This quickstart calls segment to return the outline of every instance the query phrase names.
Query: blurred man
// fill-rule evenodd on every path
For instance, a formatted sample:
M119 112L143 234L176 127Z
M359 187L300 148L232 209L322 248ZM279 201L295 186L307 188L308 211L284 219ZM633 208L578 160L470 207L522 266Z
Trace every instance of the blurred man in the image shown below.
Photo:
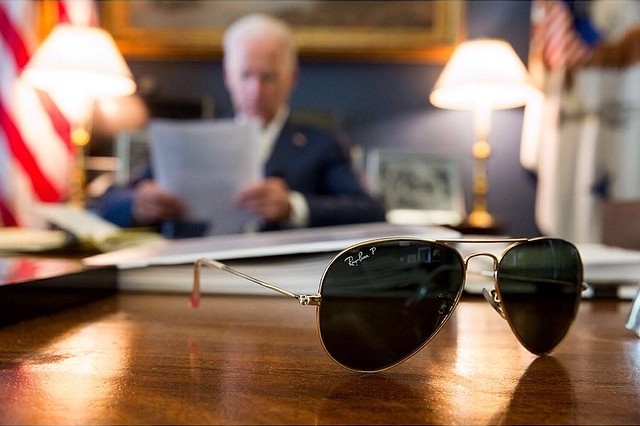
M384 221L385 213L381 205L368 195L351 167L347 147L341 144L336 136L324 130L293 122L290 117L289 99L298 77L297 54L291 31L285 23L267 15L255 14L241 18L228 28L223 39L225 85L230 94L237 120L259 120L261 127L260 147L265 163L264 180L241 189L234 199L237 206L255 214L262 220L261 229L266 230ZM150 170L144 177L133 182L126 188L110 188L101 201L99 210L104 217L123 227L158 224L169 219L179 219L184 213L184 205L176 194L171 194L154 183Z

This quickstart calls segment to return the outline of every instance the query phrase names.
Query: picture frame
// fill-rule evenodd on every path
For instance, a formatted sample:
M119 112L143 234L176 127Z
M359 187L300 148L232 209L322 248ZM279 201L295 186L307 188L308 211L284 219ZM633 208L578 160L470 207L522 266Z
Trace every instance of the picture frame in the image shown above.
M291 24L301 59L413 60L445 62L464 35L463 25L464 0L409 1L401 0L392 1L278 0L209 1L197 0L175 0L171 1L141 0L132 1L114 0L99 3L102 26L111 33L125 57L144 59L220 59L222 54L222 36L225 28L234 20L250 12L267 12Z
M366 173L372 194L381 200L387 211L387 221L399 224L426 225L448 225L455 226L461 223L466 214L463 187L457 163L454 158L442 155L428 153L402 152L380 149L375 149L366 155Z
M139 175L143 167L149 166L149 147L148 136L146 130L139 130L137 131L125 131L118 134L115 139L114 150L113 154L118 161L119 166L116 170L114 176L114 183L120 185L127 185L134 176Z

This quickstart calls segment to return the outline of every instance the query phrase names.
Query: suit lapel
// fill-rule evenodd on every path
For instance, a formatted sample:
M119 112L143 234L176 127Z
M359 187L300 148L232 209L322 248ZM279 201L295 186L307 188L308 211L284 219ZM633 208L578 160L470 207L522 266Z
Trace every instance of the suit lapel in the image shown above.
M296 130L288 119L277 138L270 156L265 166L265 176L285 176L285 171L290 168L286 165L295 158L300 153L300 149L304 143L300 143L305 136Z

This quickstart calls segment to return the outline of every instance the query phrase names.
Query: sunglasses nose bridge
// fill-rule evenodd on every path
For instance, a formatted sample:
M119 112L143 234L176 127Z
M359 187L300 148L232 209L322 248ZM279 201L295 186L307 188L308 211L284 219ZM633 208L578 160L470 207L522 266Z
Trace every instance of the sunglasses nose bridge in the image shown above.
M486 257L490 258L493 263L492 271L481 271L484 273L489 273L495 278L496 273L499 263L498 257L491 253L480 252L476 253L473 253L465 257L464 260L465 269L468 270L469 268L469 261L474 258L482 257Z
M493 289L489 292L485 287L483 290L483 294L485 298L498 314L504 318L504 314L500 306L500 301L496 293L497 269L499 264L499 260L494 254L490 253L479 252L468 255L465 259L465 270L471 272L478 273L482 276L487 277L491 276L493 283ZM485 270L475 271L469 270L469 261L474 258L478 258L480 257L488 257L493 263L491 271Z

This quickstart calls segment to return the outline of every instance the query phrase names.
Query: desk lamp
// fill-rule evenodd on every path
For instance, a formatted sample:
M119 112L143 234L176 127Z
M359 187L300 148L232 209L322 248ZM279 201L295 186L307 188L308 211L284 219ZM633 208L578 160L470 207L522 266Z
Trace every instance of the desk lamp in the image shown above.
M509 43L495 39L478 39L465 42L458 46L439 77L430 95L430 102L437 107L458 110L474 111L475 137L472 152L475 161L473 173L473 210L466 218L464 225L485 230L495 225L496 220L487 210L486 198L488 193L487 162L491 152L488 140L491 123L491 113L493 109L505 109L523 106L537 90L530 81L526 68Z
M137 90L132 74L110 34L104 30L96 27L61 24L56 26L35 53L23 71L22 77L33 87L47 92L72 124L70 138L75 148L75 159L70 182L70 203L82 207L85 200L84 190L86 178L84 161L86 148L90 140L90 130L94 102L99 99L133 94Z

